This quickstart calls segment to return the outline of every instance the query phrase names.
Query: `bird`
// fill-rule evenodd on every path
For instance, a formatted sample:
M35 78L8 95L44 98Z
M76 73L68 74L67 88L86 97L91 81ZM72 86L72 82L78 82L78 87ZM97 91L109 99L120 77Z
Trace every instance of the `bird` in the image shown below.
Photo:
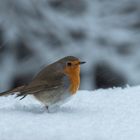
M80 65L86 63L85 61L80 61L80 59L76 57L72 56L67 56L63 58L62 58L51 64L50 64L40 71L32 80L29 84L23 85L7 91L0 93L0 96L16 95L16 97L20 97L20 101L28 95L32 95L39 101L44 104L48 111L51 112L51 110L56 110L56 108L59 108L63 103L67 102L70 98L71 97L76 94L78 89L79 89L80 83Z

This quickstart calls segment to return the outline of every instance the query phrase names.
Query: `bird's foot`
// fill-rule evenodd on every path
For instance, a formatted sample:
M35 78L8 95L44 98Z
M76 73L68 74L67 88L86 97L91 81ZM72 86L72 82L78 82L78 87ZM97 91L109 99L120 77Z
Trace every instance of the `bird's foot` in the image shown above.
M52 113L57 112L57 111L59 108L59 106L58 105L54 105L52 106L46 106L46 108L48 112L48 113Z

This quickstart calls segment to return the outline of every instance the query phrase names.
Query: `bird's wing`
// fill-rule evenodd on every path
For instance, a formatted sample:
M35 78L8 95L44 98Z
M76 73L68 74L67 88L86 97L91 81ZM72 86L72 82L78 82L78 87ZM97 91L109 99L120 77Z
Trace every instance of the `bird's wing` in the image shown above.
M29 94L39 94L37 93L45 91L54 90L60 88L63 86L66 87L66 86L68 79L63 73L59 73L57 74L52 77L49 78L52 80L46 80L48 79L44 80L40 81L41 80L37 81L39 80L32 81L29 85L25 86L26 87L22 89L18 95L17 93L17 97L22 96L22 98L20 99L22 99L28 95ZM54 82L49 82L52 81Z

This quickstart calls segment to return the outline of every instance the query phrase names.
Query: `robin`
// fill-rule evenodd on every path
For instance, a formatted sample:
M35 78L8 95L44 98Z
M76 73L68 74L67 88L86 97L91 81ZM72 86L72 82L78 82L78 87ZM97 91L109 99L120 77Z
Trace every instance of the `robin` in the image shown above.
M78 58L71 56L67 56L47 66L36 75L35 77L29 84L21 86L11 90L1 93L0 92L0 96L6 96L16 94L16 97L21 97L20 100L21 100L27 96L28 95L32 95L38 100L44 104L48 110L49 111L50 111L54 108L58 107L66 101L73 95L76 94L80 84L80 65L85 63L86 62L81 62Z

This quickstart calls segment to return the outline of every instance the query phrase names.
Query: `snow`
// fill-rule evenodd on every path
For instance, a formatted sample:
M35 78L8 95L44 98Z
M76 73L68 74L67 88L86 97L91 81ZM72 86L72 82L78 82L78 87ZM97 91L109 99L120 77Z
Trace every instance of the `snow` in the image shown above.
M11 96L7 97L0 97L0 139L3 140L20 140L56 140L56 139L63 140L86 140L84 139L93 140L139 140L140 136L140 86L135 87L128 87L124 89L119 88L109 89L104 90L102 89L94 91L80 91L67 103L60 107L60 109L53 113L48 113L43 105L42 105L32 97L28 97L21 101L18 99Z

